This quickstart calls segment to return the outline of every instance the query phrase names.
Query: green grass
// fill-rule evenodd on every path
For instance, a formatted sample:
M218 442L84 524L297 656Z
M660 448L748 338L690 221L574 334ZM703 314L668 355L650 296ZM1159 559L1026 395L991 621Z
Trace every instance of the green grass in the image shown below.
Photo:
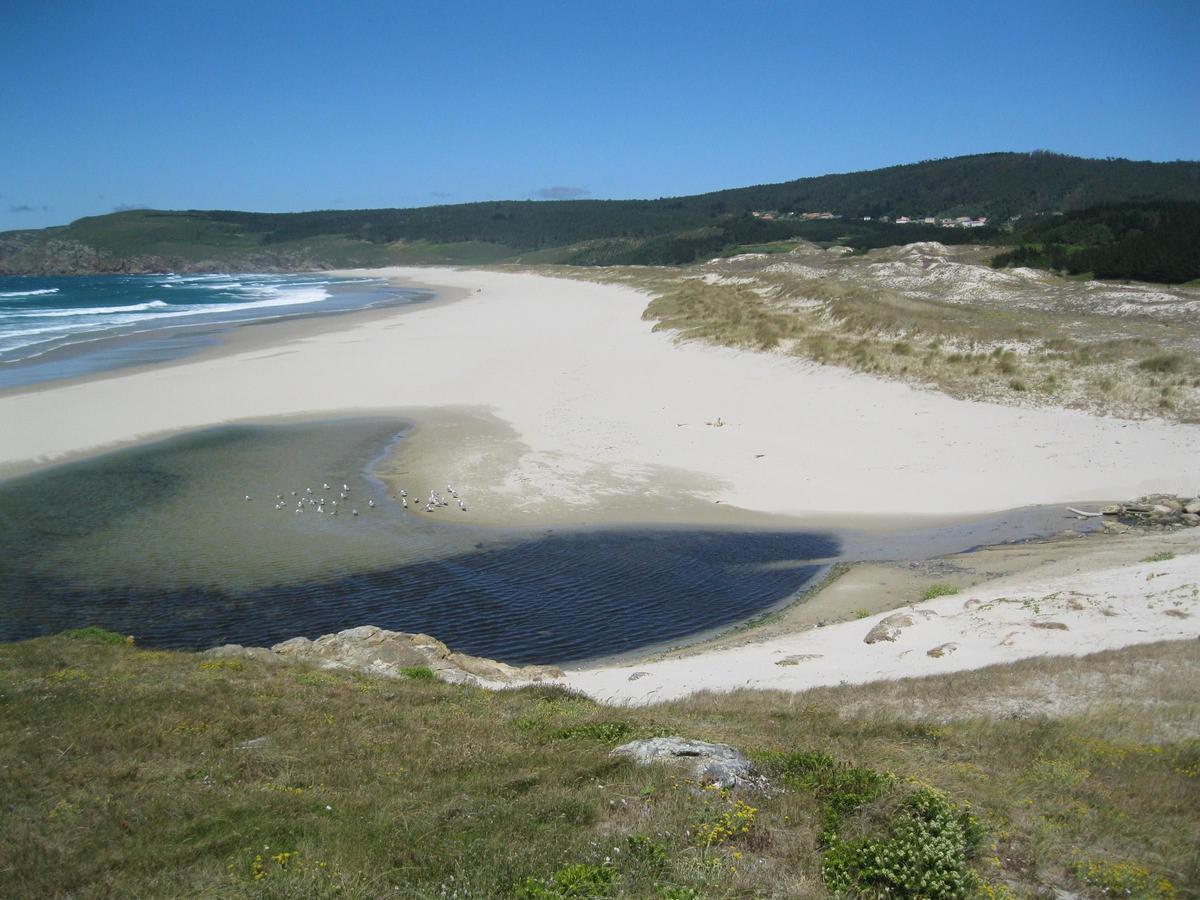
M1175 553L1168 551L1162 551L1149 556L1142 560L1143 563L1164 562L1175 558Z
M935 583L924 590L921 596L922 600L931 600L939 597L953 595L960 592L960 588L946 583Z
M1187 355L1180 353L1159 353L1143 359L1137 364L1137 368L1149 372L1160 374L1176 374L1182 372L1191 360Z
M1029 896L1052 885L1093 898L1111 884L1189 889L1200 881L1194 836L1200 824L1200 740L1172 735L1168 723L1195 721L1199 658L1193 641L1108 654L1094 660L1036 660L1016 667L887 685L834 688L795 694L738 692L619 712L552 686L493 692L421 678L388 680L357 674L143 649L91 629L0 647L0 789L4 796L0 872L10 897L581 897L673 898L829 895L829 884L877 892L921 875L1003 897L1002 884ZM614 743L655 733L729 742L753 756L779 789L763 796L700 790L667 767L642 768L608 754ZM1094 701L1097 672L1123 686L1136 670L1161 680L1138 688L1140 702L1060 719L968 714L930 718L903 710L915 702L950 711L969 701L994 710L997 690L1075 677ZM948 890L889 894L893 896L954 896Z

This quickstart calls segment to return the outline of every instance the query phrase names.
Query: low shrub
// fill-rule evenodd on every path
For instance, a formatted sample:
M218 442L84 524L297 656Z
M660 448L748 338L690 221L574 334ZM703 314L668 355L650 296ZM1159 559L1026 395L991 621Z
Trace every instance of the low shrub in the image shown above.
M583 864L566 865L548 878L539 879L531 876L514 886L513 896L522 900L560 900L564 898L606 898L614 895L619 879L618 873L610 866Z
M1146 900L1172 900L1179 896L1179 891L1167 878L1153 876L1145 867L1127 862L1110 863L1102 860L1078 860L1072 866L1072 873L1081 881L1090 886L1097 888L1106 896L1118 896L1142 898Z
M931 600L943 596L955 595L960 592L960 588L946 583L936 583L923 590L922 597L923 600Z
M1161 551L1145 558L1141 561L1144 563L1162 562L1171 560L1175 558L1175 554L1170 551Z
M613 721L589 723L565 727L554 732L553 737L566 740L581 739L593 740L608 744L616 744L635 734L636 727L626 722Z
M1188 357L1184 353L1159 353L1145 358L1137 363L1137 369L1158 374L1173 374L1181 372L1188 361Z
M968 863L982 842L985 830L969 812L933 790L923 788L907 795L889 817L883 834L851 841L834 840L824 855L821 874L831 892L880 897L899 897L938 900L971 896L979 888L980 880Z

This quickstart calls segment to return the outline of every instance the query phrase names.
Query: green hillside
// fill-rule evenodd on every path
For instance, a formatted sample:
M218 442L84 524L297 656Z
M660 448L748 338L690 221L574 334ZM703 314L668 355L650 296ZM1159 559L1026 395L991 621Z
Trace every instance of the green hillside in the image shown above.
M916 900L1131 897L1164 900L1197 896L1200 746L1195 738L1197 642L1179 641L1081 657L1045 657L1003 667L891 683L814 689L803 694L741 691L642 707L612 708L552 686L492 692L436 681L428 669L413 668L401 679L141 648L117 635L90 628L0 647L0 787L5 792L0 860L6 898L476 898L680 900L763 897L892 897ZM609 752L625 740L674 734L732 744L749 755L772 785L766 792L701 789L686 770L637 766ZM1069 713L1015 712L1017 698L1041 696L1050 684Z
M750 245L797 238L834 242L861 248L935 239L945 242L993 240L997 233L989 229L959 230L878 222L879 216L987 216L994 223L1005 224L1012 218L1127 201L1200 201L1200 163L1085 159L1041 152L983 154L658 200L500 201L404 209L334 210L294 213L137 210L81 219L69 225L37 231L0 233L0 274L255 268L276 269L425 262L485 263L502 261L551 262L579 265L630 264L685 264ZM831 212L842 219L810 221L800 218L804 212ZM770 220L754 214L772 212Z
M1200 278L1200 203L1169 202L1152 204L1138 203L1107 205L1057 216L1043 217L1018 230L1014 236L1020 243L1016 248L992 259L994 267L1031 266L1079 274L1088 273L1101 278L1128 278L1152 282L1181 283Z

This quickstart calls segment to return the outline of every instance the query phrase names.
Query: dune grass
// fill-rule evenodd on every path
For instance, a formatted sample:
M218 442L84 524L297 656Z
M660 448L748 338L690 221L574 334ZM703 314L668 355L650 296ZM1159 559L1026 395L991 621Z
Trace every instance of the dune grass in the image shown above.
M701 277L695 268L616 267L600 270L541 269L557 275L626 284L646 291L652 298L643 316L660 329L674 331L681 339L790 354L807 360L930 387L964 399L982 399L1029 406L1063 406L1131 418L1158 417L1189 422L1200 421L1200 358L1179 348L1197 345L1195 326L1081 312L1077 309L1012 308L999 304L943 301L917 292L882 287L853 278L854 258L837 264L840 277L806 277L770 268L771 258L742 263L717 278Z
M0 865L6 896L503 897L821 897L828 884L868 887L936 863L980 896L1029 895L1052 884L1095 898L1115 884L1133 885L1133 896L1195 896L1200 867L1194 836L1200 826L1200 742L1196 738L1199 657L1194 642L1104 654L1088 660L1042 660L996 670L886 685L816 690L800 695L743 692L639 709L608 708L553 687L494 693L418 677L397 680L143 649L88 630L0 647L0 785L4 798ZM767 796L701 790L666 768L640 768L608 755L613 745L633 738L667 733L732 743L755 757L776 785ZM1062 718L995 714L998 690L1013 696L1053 681L1060 700L1074 690L1089 703ZM869 847L890 848L906 861L895 876L876 867ZM1097 679L1111 679L1110 706L1095 708ZM930 827L941 828L946 841L914 839ZM1136 698L1119 695L1139 678Z
M960 588L946 583L936 583L926 588L922 593L921 599L927 601L944 596L953 595L959 593Z

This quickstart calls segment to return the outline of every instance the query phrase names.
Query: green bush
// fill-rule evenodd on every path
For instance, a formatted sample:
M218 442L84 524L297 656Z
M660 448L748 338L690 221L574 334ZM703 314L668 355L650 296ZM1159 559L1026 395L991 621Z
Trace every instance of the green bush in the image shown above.
M875 897L891 897L936 900L973 896L980 884L978 876L969 868L968 861L980 845L985 831L968 811L930 789L921 789L904 798L890 818L884 835L845 842L838 840L826 851L822 866L822 875L827 886L835 894L847 893Z
M436 676L430 667L426 666L414 666L410 667L405 667L401 669L401 674L408 679L417 680L433 680Z
M1145 867L1127 862L1112 863L1102 860L1076 860L1071 867L1072 873L1081 881L1100 890L1105 896L1122 896L1140 898L1144 900L1175 900L1179 895L1178 889L1165 877L1152 875Z
M943 596L953 595L959 593L960 589L952 585L944 583L937 583L926 588L922 595L922 600L931 600Z
M891 776L874 770L850 766L840 763L826 753L803 751L789 754L765 754L760 761L763 769L772 777L789 783L796 787L812 791L825 804L819 841L825 847L835 840L843 817L854 812L883 795L894 784Z
M613 896L619 879L618 873L612 867L586 864L572 864L562 868L548 879L539 879L531 876L514 886L513 896L522 900L559 900L563 898L605 898Z
M1160 374L1174 374L1182 371L1188 360L1187 355L1180 353L1159 353L1146 358L1137 363L1137 367L1144 371Z
M625 722L617 721L613 722L605 722L589 723L562 728L553 733L553 737L560 739L589 739L608 744L614 744L631 736L636 730L634 726Z
M643 835L630 835L627 839L627 843L630 859L652 872L661 872L666 869L669 859L667 850L661 843Z

